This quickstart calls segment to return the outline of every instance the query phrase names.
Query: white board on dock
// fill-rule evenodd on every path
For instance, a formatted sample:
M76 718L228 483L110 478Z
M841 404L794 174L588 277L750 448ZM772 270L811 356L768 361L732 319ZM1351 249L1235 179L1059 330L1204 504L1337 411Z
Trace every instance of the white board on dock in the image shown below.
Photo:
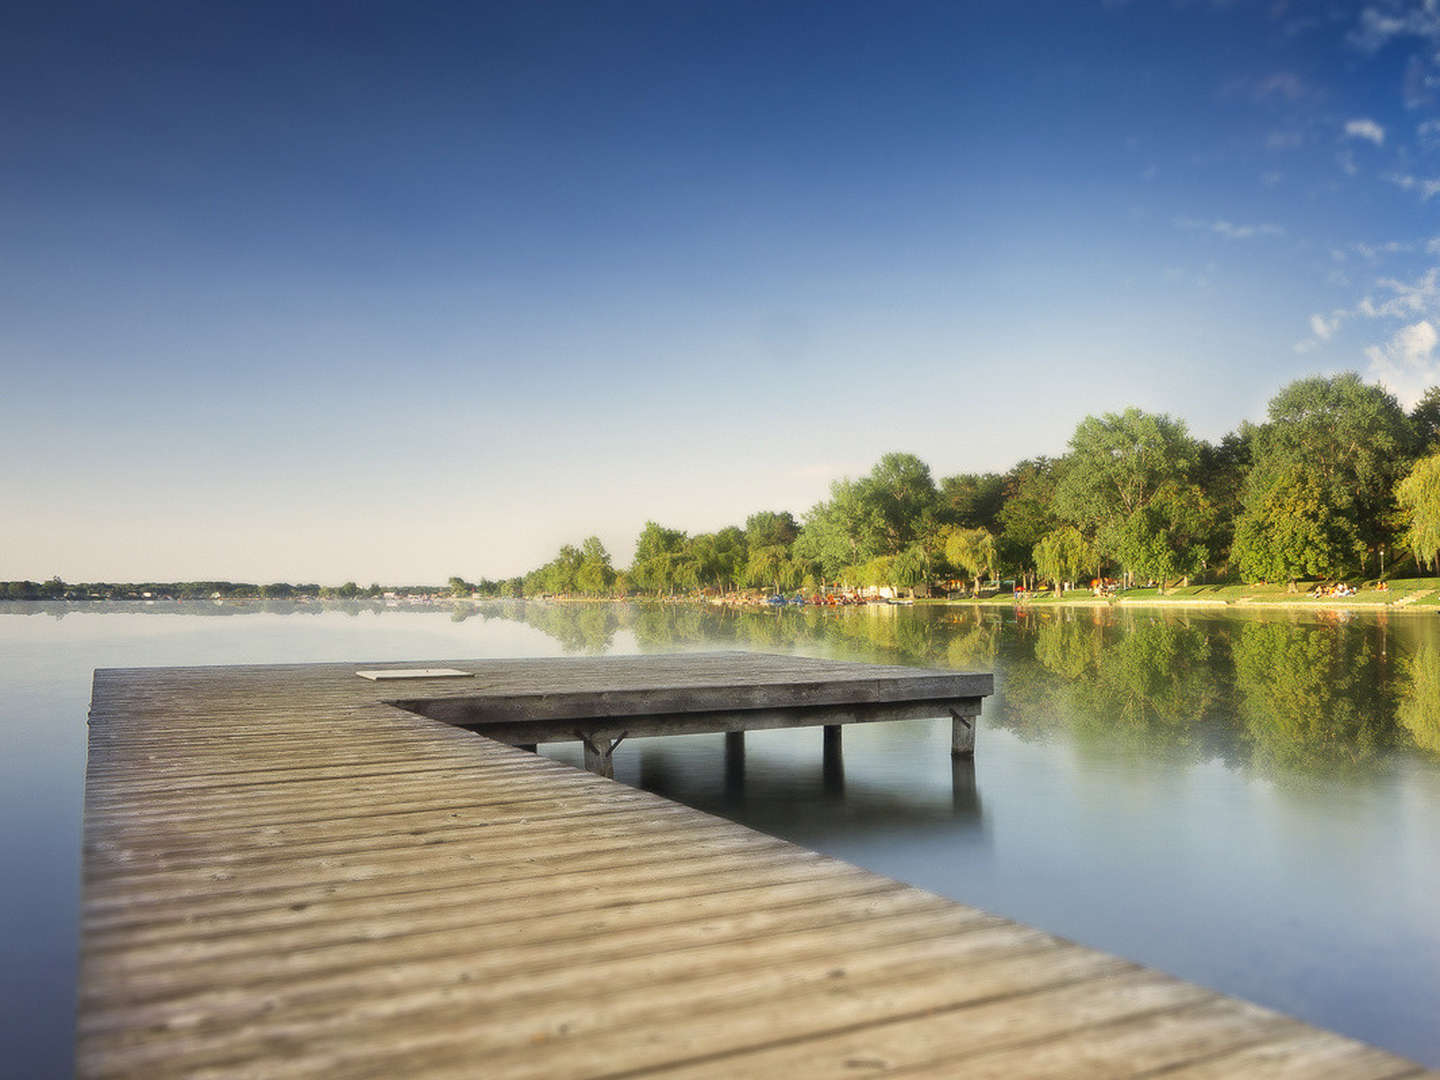
M397 669L363 670L355 672L359 677L374 681L401 679L413 679L467 677L473 677L473 673L449 668L425 668L421 669Z

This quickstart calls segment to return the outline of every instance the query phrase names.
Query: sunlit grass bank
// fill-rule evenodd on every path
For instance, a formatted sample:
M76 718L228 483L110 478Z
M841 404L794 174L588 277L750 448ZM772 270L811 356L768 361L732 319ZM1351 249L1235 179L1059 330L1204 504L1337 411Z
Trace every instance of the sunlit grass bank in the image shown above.
M1378 607L1398 609L1412 608L1432 609L1440 606L1440 578L1401 578L1386 581L1386 588L1377 588L1373 582L1348 596L1312 595L1319 582L1300 582L1293 589L1283 584L1198 584L1174 587L1163 591L1156 587L1121 590L1107 597L1097 597L1088 589L1074 589L1060 596L1049 590L1031 593L1022 601L1027 604L1044 605L1147 604L1184 606L1197 604L1295 606L1319 608ZM977 598L959 597L931 602L944 603L1013 605L1017 600L1013 594L1003 593Z

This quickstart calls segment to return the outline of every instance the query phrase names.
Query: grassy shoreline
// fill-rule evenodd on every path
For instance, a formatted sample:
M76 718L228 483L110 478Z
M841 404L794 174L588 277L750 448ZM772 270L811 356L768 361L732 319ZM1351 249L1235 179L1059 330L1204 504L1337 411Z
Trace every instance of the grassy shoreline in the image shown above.
M1163 593L1154 588L1126 590L1109 597L1096 597L1087 590L1078 589L1059 597L1047 591L1019 601L1009 594L987 597L921 600L916 603L931 605L1003 605L1095 607L1286 608L1309 610L1359 610L1434 613L1440 612L1440 579L1422 578L1389 580L1387 589L1366 588L1349 597L1309 596L1306 586L1295 592L1282 585L1196 585L1176 588Z

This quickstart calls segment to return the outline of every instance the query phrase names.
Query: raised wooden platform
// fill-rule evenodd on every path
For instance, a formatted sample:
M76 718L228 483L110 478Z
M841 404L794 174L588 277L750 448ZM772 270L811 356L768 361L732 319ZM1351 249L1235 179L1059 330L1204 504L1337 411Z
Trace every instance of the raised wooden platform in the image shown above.
M98 671L95 678L86 797L85 886L76 1066L81 1077L255 1076L495 1077L936 1075L945 1076L1323 1076L1380 1078L1422 1075L1416 1066L1372 1048L837 862L746 829L384 702L447 702L547 695L534 670L507 683L502 663L442 660L413 666L475 669L475 685L367 682L353 672L376 664ZM556 684L575 688L607 661L555 660ZM621 695L618 717L641 716ZM720 660L707 686L724 686Z

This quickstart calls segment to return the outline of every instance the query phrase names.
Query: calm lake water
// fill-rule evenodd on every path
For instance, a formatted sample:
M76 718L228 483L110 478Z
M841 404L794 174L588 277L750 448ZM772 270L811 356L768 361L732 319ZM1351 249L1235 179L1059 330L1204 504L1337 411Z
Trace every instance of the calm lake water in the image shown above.
M750 733L743 762L727 762L720 735L628 741L616 754L617 778L895 877L1390 1048L1433 1066L1440 1058L1440 617L1076 609L873 608L734 613L676 606L501 604L462 611L256 605L0 605L0 724L8 749L0 760L1 856L10 873L0 898L4 991L0 1043L16 1076L66 1075L70 1065L86 715L92 669L113 666L411 659L737 648L996 671L997 695L985 703L974 768L951 767L948 719L846 728L843 760L823 760L818 730ZM578 764L578 749L561 744L543 752Z

